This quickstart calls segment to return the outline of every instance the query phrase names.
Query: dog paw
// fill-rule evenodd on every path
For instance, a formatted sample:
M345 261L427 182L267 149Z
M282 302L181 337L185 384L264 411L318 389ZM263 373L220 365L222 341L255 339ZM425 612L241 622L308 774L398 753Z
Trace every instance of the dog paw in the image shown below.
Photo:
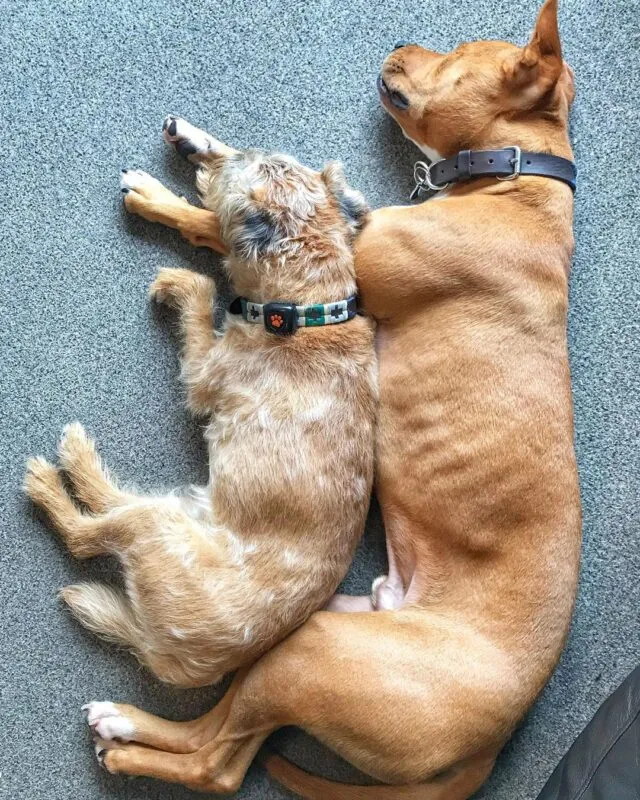
M101 740L103 744L115 740L126 742L130 741L136 732L132 721L120 710L118 706L110 702L93 701L81 707L87 715L87 722L93 733L95 738ZM96 755L100 758L96 749Z
M162 129L164 141L174 147L179 154L188 159L195 162L212 153L214 149L214 140L210 135L181 118L171 115L164 120Z
M163 268L159 270L156 278L149 288L149 298L160 304L165 304L178 308L182 303L192 287L193 283L193 274L188 270L177 268Z
M52 464L42 457L36 457L28 459L26 466L26 471L23 483L23 490L34 502L41 505L44 504L51 498L52 494L58 494L62 487L59 471L56 466Z
M63 429L62 436L58 445L58 452L61 464L66 469L88 453L93 454L95 449L93 442L87 434L83 426L78 422L74 422L66 425Z
M117 770L113 762L115 753L123 746L117 741L108 739L104 739L98 736L94 736L93 741L94 753L100 767L112 774L117 774Z
M125 200L130 193L135 194L146 200L152 200L159 195L172 194L164 187L162 183L144 171L135 169L123 169L121 173L120 183L121 191L125 196Z

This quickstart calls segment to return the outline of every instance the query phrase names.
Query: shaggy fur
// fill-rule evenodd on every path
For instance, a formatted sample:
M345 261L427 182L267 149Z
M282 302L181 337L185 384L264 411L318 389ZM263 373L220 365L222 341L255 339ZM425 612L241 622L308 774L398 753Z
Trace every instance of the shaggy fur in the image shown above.
M130 707L116 706L120 724L134 728L130 745L105 737L105 765L111 772L149 775L215 791L236 790L259 747L272 730L291 723L307 730L363 771L392 786L342 786L308 775L278 757L268 760L269 771L308 800L466 800L486 780L498 752L549 677L559 657L569 626L577 582L580 550L580 502L573 445L571 397L566 342L567 282L573 245L571 189L558 181L531 176L505 182L489 179L460 183L426 204L376 210L355 244L356 268L363 303L379 322L380 404L376 450L376 487L384 518L389 554L389 575L375 582L373 598L337 598L333 606L363 613L320 612L236 679L221 703L200 719L184 723L167 722ZM562 59L555 0L546 0L529 44L523 48L499 42L472 42L444 56L413 44L395 50L382 65L383 103L408 135L426 152L451 156L459 149L485 149L515 145L571 158L567 115L573 95L573 77ZM171 218L159 194L152 209ZM181 208L179 223L189 231L189 214Z
M347 570L365 521L372 484L376 377L372 324L362 316L344 324L301 330L285 340L229 314L223 336L216 336L212 320L214 285L210 278L182 269L163 269L150 289L151 298L176 308L184 344L182 370L190 410L209 419L205 432L210 458L210 483L168 496L142 497L119 489L105 471L92 441L77 422L66 428L59 448L60 462L84 511L70 498L58 469L40 458L30 460L24 484L28 495L47 511L73 555L83 558L110 552L119 558L125 571L126 593L92 583L64 588L61 595L84 627L129 649L162 680L184 686L207 685L256 658L301 623L328 600ZM338 165L329 165L321 175L285 156L235 152L218 143L201 158L197 183L206 203L220 216L224 238L231 248L226 267L239 292L256 301L330 302L356 293L351 240L355 221L341 212L346 192L364 215L367 211L361 198L347 188ZM142 173L127 172L122 181L127 192L153 181Z

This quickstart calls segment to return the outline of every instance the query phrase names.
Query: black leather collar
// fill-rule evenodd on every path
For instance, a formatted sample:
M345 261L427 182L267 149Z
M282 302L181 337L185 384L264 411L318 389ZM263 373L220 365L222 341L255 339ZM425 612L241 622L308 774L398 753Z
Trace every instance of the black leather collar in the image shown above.
M564 158L545 153L522 151L515 145L498 150L489 150L479 151L463 150L453 157L434 162L428 165L424 162L415 162L414 171L416 186L411 196L412 200L422 191L440 191L454 183L484 177L494 177L500 180L513 180L522 175L535 175L559 180L567 184L575 193L577 169L573 162Z

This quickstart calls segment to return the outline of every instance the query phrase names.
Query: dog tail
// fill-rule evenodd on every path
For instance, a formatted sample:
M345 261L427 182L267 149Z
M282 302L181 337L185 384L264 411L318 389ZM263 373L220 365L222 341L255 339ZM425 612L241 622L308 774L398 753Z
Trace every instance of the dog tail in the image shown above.
M297 794L306 800L456 800L469 794L460 795L451 793L452 786L448 781L407 785L379 786L369 786L337 783L309 774L278 755L265 752L262 762L270 775L287 789Z
M81 624L102 638L121 646L137 649L140 638L140 634L131 605L122 591L97 583L81 583L65 587L60 593L61 597Z

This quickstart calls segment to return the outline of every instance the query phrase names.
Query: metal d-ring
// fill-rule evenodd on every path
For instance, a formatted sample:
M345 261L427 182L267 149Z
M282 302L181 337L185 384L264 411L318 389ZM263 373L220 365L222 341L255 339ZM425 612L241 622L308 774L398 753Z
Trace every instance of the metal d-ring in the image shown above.
M431 170L441 161L435 161L428 165L422 161L417 161L414 165L414 180L416 184L411 196L412 200L426 187L432 191L437 192L441 191L449 187L451 183L446 183L442 185L438 185L433 182L431 178Z

